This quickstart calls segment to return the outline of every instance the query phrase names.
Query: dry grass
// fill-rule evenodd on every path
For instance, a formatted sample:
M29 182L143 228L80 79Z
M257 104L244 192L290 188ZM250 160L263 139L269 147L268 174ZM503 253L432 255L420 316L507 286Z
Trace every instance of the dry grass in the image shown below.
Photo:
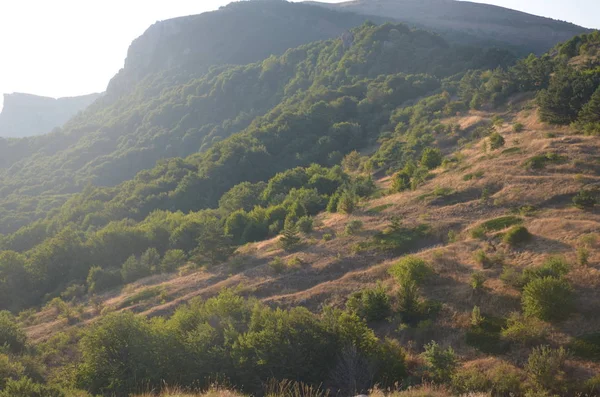
M384 252L352 252L353 245L369 238L389 225L392 216L401 216L405 225L430 224L435 237L424 247L414 247L414 253L430 262L436 270L436 277L421 291L425 298L442 302L442 308L430 336L452 345L465 361L480 359L481 354L464 343L464 335L473 305L479 306L483 313L505 316L520 308L520 292L501 281L502 263L483 270L473 257L475 251L484 250L487 255L500 257L503 263L518 269L539 265L550 254L562 254L574 266L568 278L577 290L577 312L568 321L552 327L550 342L565 343L571 338L600 328L600 320L596 314L600 311L600 251L597 244L589 245L589 263L585 267L576 265L576 255L582 236L600 232L600 215L598 211L584 212L572 207L571 198L582 186L582 180L587 184L600 182L597 154L600 150L598 138L570 135L568 128L550 128L540 123L533 109L519 113L502 115L509 122L500 128L507 142L505 148L485 153L479 143L461 150L462 161L454 169L436 170L436 176L415 191L388 195L365 203L354 215L322 214L317 217L315 231L308 236L308 245L301 251L302 266L277 274L267 265L277 256L286 262L298 255L281 252L275 239L247 245L238 250L238 257L223 265L186 274L142 280L127 292L106 294L100 297L104 307L121 307L128 297L149 285L160 285L168 298L161 304L152 301L121 309L132 310L151 316L168 314L194 297L211 297L224 288L237 287L243 294L256 296L266 302L282 306L302 305L317 311L324 304L343 306L348 295L359 289L374 285L381 280L394 292L395 284L388 276L387 269L399 258ZM471 238L469 231L484 221L513 213L514 209L530 205L537 210L531 214L518 214L534 237L530 245L514 248L506 246L500 240L501 231L489 233L484 240ZM70 326L46 311L36 314L36 324L26 329L32 340L42 340ZM530 170L523 166L526 159L550 151L566 156L569 161L559 165L550 165L541 170ZM493 113L474 112L466 117L451 120L467 127L492 119ZM487 278L483 291L475 295L469 283L472 272L483 271ZM350 219L359 219L365 226L354 236L344 235L344 228ZM432 192L437 188L449 188L451 195L424 200L417 199ZM511 127L517 121L526 127L522 133L514 133ZM449 230L456 232L457 238L453 243L445 244ZM385 335L396 331L384 324L378 332ZM480 173L482 177L465 181L464 174ZM512 359L522 363L526 352L517 352ZM600 371L596 364L580 362L581 366ZM390 178L378 180L379 186L385 188ZM502 154L503 149L518 148L518 152ZM430 395L447 395L430 388ZM335 237L329 241L323 241L326 233ZM404 341L418 343L409 334ZM96 318L90 309L87 322ZM375 207L385 208L379 212L367 211ZM487 198L481 199L484 188L488 190ZM546 132L552 132L554 138L547 137Z

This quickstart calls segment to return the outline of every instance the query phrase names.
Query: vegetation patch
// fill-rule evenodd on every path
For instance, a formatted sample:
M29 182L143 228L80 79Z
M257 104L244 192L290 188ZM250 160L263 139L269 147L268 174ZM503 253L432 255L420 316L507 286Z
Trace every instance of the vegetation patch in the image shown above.
M119 308L127 307L150 300L163 294L164 290L162 287L151 287L149 288L145 288L139 291L125 299L119 306Z
M476 324L472 324L466 334L466 343L471 346L476 348L481 351L488 354L501 354L506 352L510 346L501 336L502 329L506 326L506 320L504 319L491 316L485 316Z
M378 214L393 206L393 204L384 204L379 206L373 207L367 210L366 213L369 215L373 215Z
M577 337L573 340L569 346L571 351L577 356L584 359L600 362L600 332L597 332Z
M532 238L532 236L528 230L528 229L523 226L514 226L503 235L503 242L511 246L515 246L523 244L529 242Z
M502 230L515 225L519 225L523 223L523 219L519 217L513 216L505 216L489 220L483 223L471 231L472 237L476 238L480 238L489 232L493 232Z
M539 170L544 168L548 165L553 164L561 164L567 162L567 157L556 153L550 152L534 156L527 160L524 164L525 167L535 170Z

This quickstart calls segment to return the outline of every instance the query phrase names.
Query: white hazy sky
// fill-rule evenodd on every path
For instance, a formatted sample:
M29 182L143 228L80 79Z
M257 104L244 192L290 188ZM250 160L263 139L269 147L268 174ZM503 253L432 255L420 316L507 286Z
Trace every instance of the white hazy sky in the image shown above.
M0 0L0 93L24 92L53 97L72 96L103 91L111 77L122 67L128 47L132 40L140 35L154 22L179 16L195 14L214 9L231 2L227 0L18 0ZM576 23L584 26L600 28L600 0L491 0L479 2L490 3ZM340 2L335 0L324 0L330 2Z

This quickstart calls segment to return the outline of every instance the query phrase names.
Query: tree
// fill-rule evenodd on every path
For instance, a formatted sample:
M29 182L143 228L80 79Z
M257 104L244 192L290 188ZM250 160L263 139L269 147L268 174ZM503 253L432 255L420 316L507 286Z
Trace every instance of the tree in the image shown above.
M566 319L574 311L574 304L573 289L566 280L552 277L536 278L527 284L524 289L522 298L522 302L524 313L529 316L533 316L545 321L558 321Z
M234 248L230 237L224 234L223 228L217 218L208 218L203 222L197 238L197 247L196 251L202 256L207 259L211 265L215 265L227 259L233 253Z
M500 148L504 146L505 144L505 140L503 136L496 132L489 136L490 147L492 151Z
M235 243L239 244L243 244L243 235L246 228L252 221L249 215L243 210L239 210L234 212L226 219L224 232L231 237Z
M425 167L430 170L439 167L442 163L442 155L440 149L428 147L423 152L421 159L421 165Z
M21 353L25 348L27 340L25 332L20 328L12 314L7 311L0 311L0 347L5 346L11 353Z
M149 273L155 273L159 271L159 267L161 262L161 256L156 248L149 248L141 255L140 260L140 267L144 269L148 269Z
M406 171L402 170L402 171L395 173L392 178L392 182L391 187L393 192L400 192L405 190L410 189L410 184L411 176Z
M187 256L183 250L168 250L165 254L161 262L160 267L162 272L169 273L175 271L180 267L184 265L187 260Z
M455 372L458 364L454 351L451 347L444 349L434 341L424 346L425 350L423 355L427 363L431 378L436 382L444 383L450 380Z
M287 223L283 230L282 235L280 239L280 244L283 249L287 251L291 251L300 245L301 239L299 235L298 229L296 225L292 223Z
M347 214L352 214L356 208L358 202L358 198L354 192L347 190L340 195L339 200L337 206L337 211Z
M145 266L139 259L132 255L125 262L122 266L122 276L125 283L130 283L139 279L149 276L151 273L150 268Z

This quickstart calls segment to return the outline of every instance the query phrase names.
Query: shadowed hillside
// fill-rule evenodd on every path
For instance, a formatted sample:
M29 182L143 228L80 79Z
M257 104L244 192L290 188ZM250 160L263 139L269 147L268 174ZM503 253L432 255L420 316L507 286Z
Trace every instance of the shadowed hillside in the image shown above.
M392 18L408 24L437 32L457 41L480 44L508 46L525 55L531 52L539 54L546 51L558 43L567 40L576 35L586 32L586 29L573 24L532 15L517 11L495 6L464 1L446 0L357 0L333 4L313 2L308 2L332 9Z

